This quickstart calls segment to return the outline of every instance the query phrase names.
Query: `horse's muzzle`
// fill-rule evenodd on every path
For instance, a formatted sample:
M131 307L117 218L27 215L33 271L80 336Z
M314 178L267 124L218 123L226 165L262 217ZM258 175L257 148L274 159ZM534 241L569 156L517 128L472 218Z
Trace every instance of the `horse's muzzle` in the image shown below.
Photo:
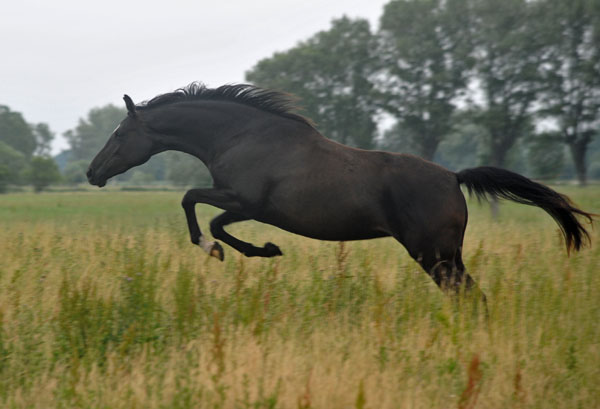
M87 171L86 174L89 183L93 185L95 185L99 187L102 187L106 185L106 180L104 179L98 179L96 176L94 171L92 167L90 166Z

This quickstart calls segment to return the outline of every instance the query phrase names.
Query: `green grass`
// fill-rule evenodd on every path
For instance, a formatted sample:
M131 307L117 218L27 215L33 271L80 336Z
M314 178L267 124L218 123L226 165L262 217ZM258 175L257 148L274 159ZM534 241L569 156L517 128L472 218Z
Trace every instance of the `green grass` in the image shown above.
M223 264L190 244L177 192L99 192L93 193L11 194L0 198L0 408L348 408L585 408L600 407L600 239L597 229L591 232L595 245L568 258L553 220L541 210L514 204L502 205L500 222L490 220L488 208L472 201L464 252L466 266L488 296L490 315L489 322L466 306L459 308L446 298L392 238L341 244L306 239L252 221L231 226L228 231L258 245L270 240L282 248L285 257L273 259L246 259L225 245L226 258ZM587 211L600 212L600 188L559 187ZM198 217L204 230L218 209L198 205Z

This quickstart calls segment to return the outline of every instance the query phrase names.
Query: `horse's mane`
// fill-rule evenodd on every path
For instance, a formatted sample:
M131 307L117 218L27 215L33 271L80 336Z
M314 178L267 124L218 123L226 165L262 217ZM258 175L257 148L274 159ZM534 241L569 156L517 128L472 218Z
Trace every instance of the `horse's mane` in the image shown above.
M224 85L217 88L209 88L200 82L193 82L188 85L172 92L159 95L136 106L136 108L141 110L148 109L184 101L194 101L205 100L228 101L234 102L254 107L281 116L302 122L314 128L313 122L308 118L294 112L299 108L295 104L296 98L290 94L284 93L279 91L262 88L249 84L238 84Z

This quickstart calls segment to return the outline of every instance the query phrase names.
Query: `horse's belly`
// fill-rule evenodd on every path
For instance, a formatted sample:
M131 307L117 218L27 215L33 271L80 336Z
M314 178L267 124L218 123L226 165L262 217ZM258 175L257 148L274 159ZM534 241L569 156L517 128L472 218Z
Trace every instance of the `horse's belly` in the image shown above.
M371 217L367 215L351 214L325 214L316 210L315 212L303 212L303 214L297 214L291 217L287 214L274 214L268 215L256 220L270 224L290 232L318 240L339 241L361 240L389 236L382 225L378 223Z

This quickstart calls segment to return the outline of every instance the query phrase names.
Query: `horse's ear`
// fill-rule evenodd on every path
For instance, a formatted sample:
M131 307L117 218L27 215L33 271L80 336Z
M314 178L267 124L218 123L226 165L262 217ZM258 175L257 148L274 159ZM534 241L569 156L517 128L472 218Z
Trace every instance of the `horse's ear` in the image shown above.
M125 94L123 98L125 102L128 113L129 116L135 117L136 115L136 108L134 103L131 98L127 95Z

